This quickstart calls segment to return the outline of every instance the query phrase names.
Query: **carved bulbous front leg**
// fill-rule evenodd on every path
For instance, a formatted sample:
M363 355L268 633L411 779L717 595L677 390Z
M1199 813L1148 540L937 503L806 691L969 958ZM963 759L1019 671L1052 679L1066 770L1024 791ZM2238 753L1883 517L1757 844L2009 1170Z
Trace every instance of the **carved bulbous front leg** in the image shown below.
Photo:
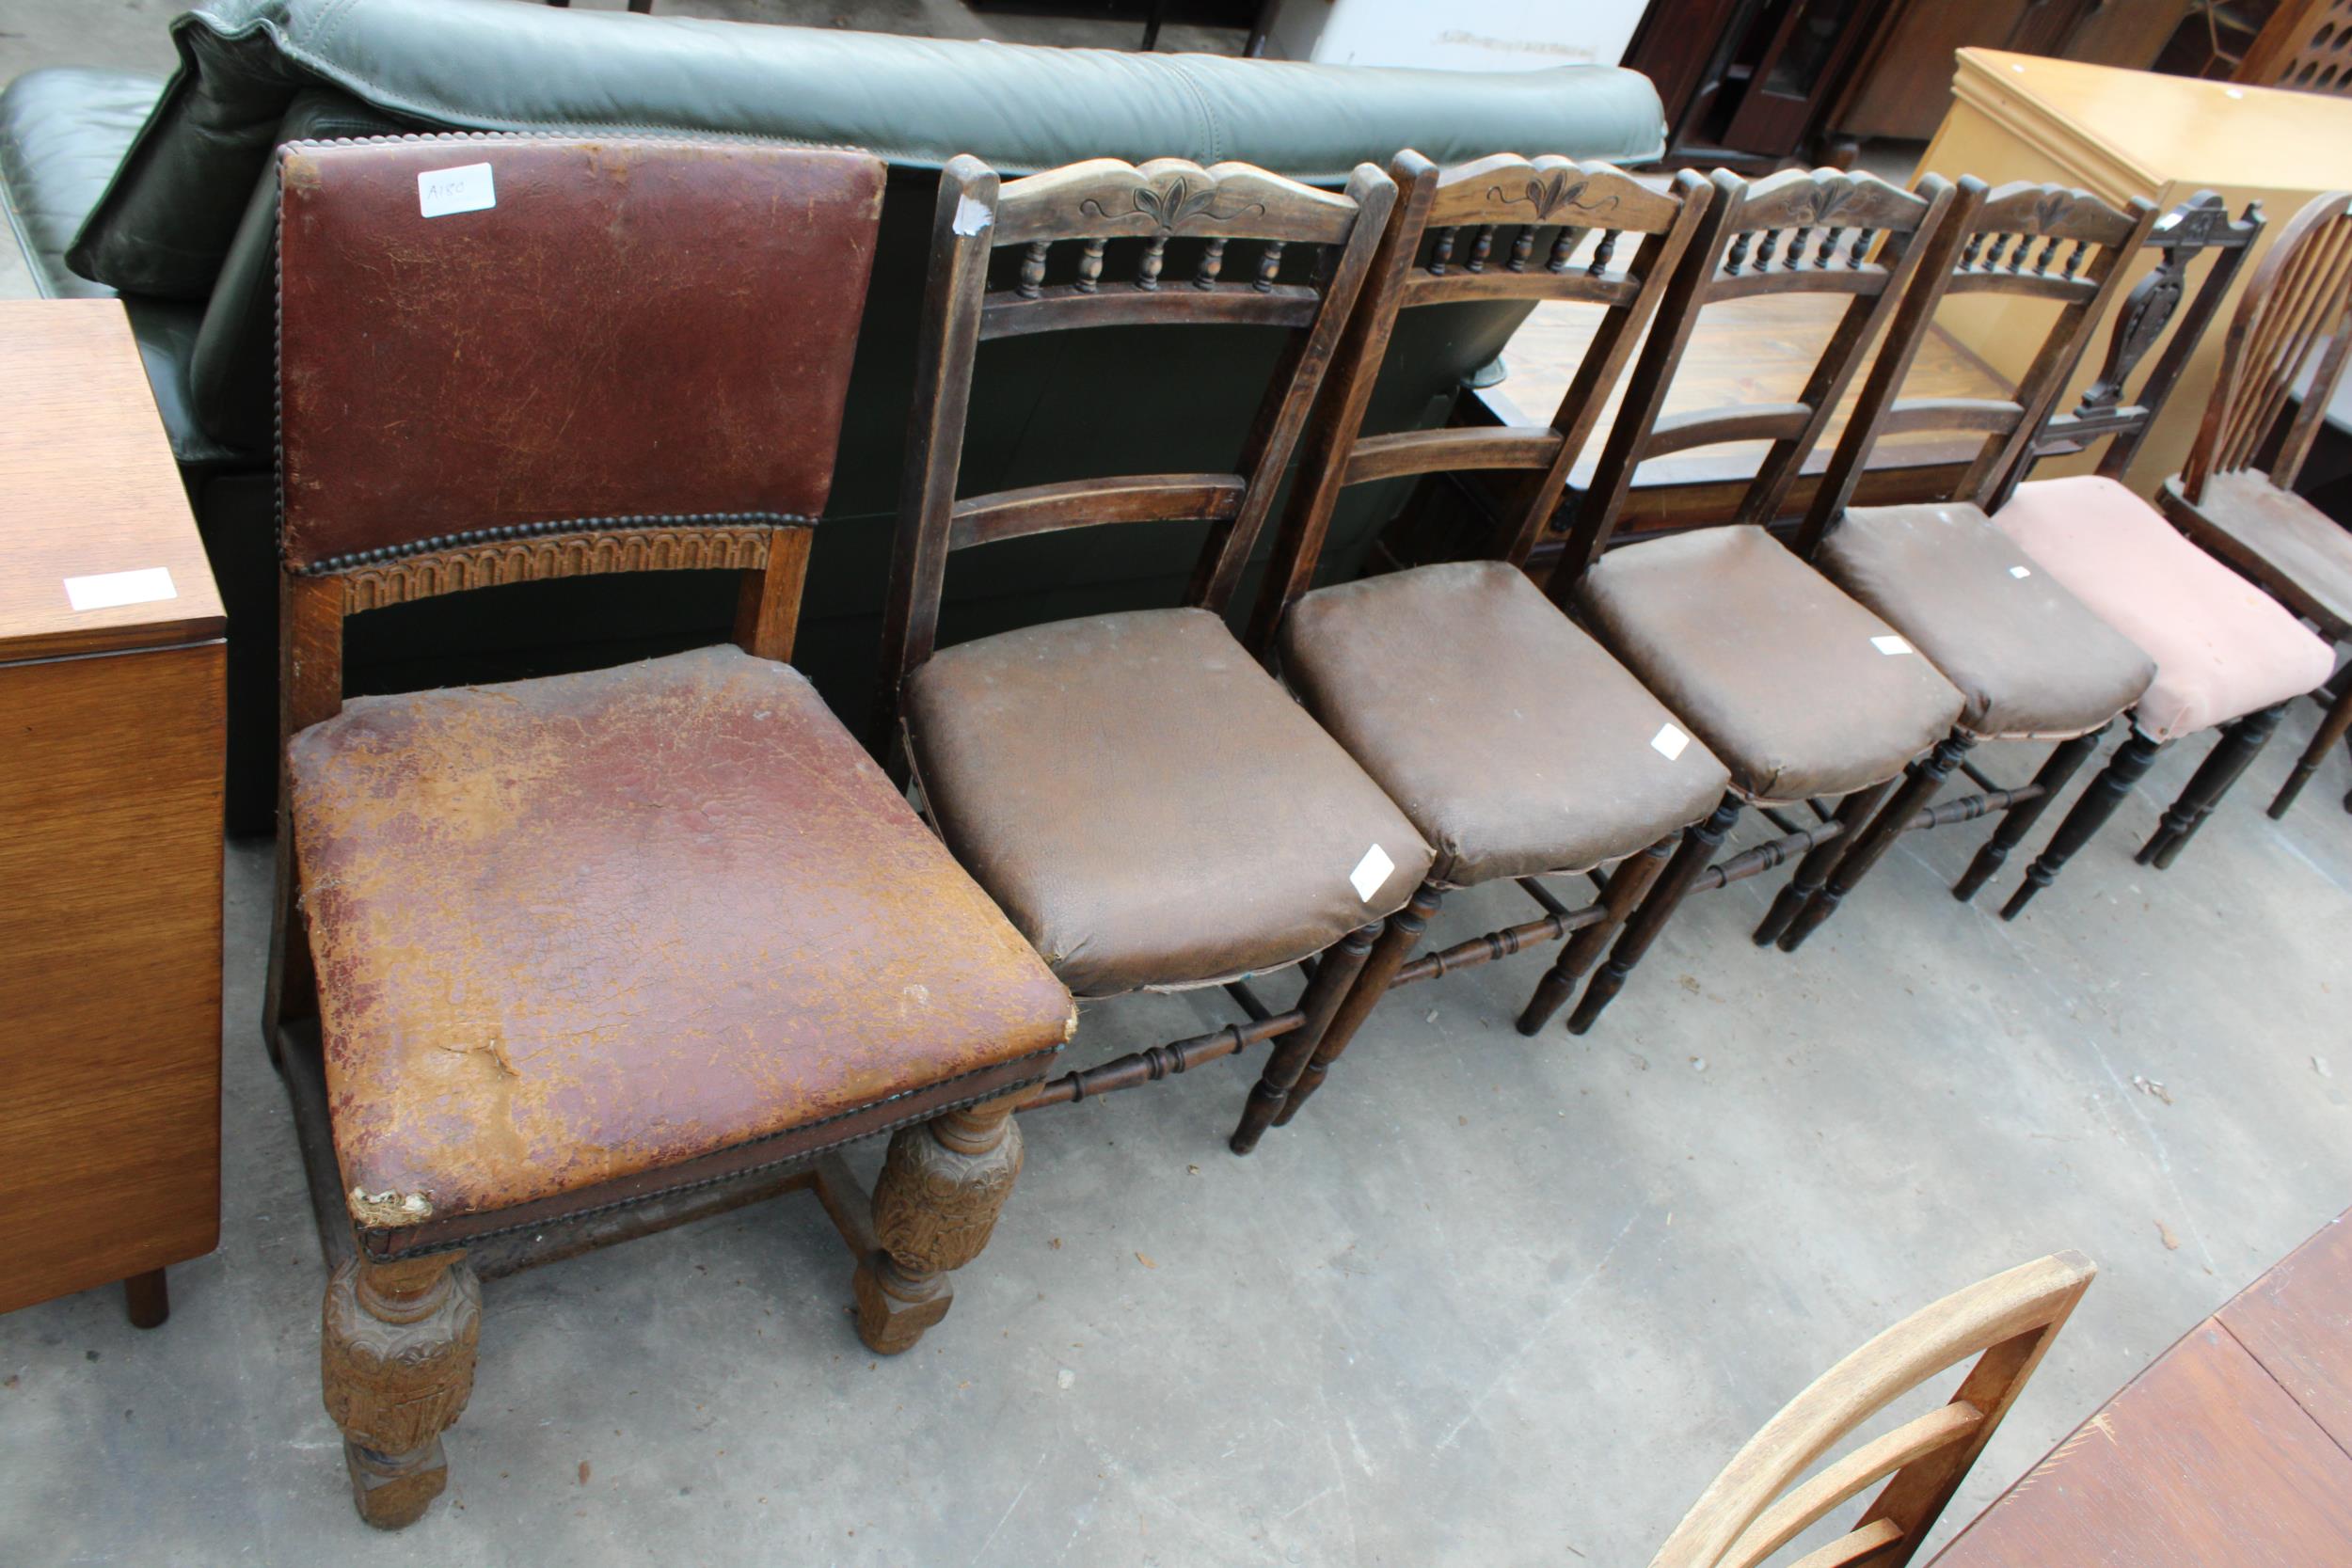
M902 1128L893 1136L874 1194L872 1214L879 1251L858 1264L852 1280L859 1334L868 1348L884 1354L912 1349L925 1331L944 1318L953 1299L947 1274L975 1259L984 1249L1023 1164L1023 1141L1009 1099L947 1113L921 1126Z
M481 1313L480 1286L461 1253L444 1253L384 1262L348 1259L334 1272L327 1286L323 1311L322 1370L325 1408L342 1431L355 1504L363 1521L378 1528L396 1529L419 1520L446 1485L447 1468L438 1436L464 1410L472 1387Z

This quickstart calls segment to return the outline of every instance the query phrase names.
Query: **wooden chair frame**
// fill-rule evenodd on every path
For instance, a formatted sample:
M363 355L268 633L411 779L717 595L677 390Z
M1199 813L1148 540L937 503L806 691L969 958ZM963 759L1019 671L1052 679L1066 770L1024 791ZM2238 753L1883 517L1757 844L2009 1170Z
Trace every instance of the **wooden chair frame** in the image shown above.
M1279 626L1311 584L1332 515L1350 485L1465 470L1517 474L1517 517L1497 540L1499 558L1523 568L1557 507L1570 469L1691 245L1715 190L1696 175L1682 173L1663 194L1604 163L1501 153L1444 170L1409 150L1390 166L1400 195L1305 441L1296 481L1246 641L1272 669ZM1534 431L1444 427L1364 436L1361 427L1401 309L1497 297L1584 302L1605 309L1605 321L1548 427ZM1385 991L1559 941L1568 942L1519 1019L1520 1032L1533 1035L1557 1008L1665 863L1679 832L1591 877L1601 897L1572 909L1534 876L1516 879L1542 915L1411 958L1449 886L1431 879L1385 925L1359 976L1273 1120L1287 1124L1320 1085Z
M1927 429L1983 433L1983 442L1949 499L1992 513L2007 499L2098 324L2124 281L2124 267L2155 225L2156 210L2141 198L2118 210L2077 189L2019 181L1994 190L1965 176L1883 342L1793 547L1809 560L1842 520L1877 438ZM1753 935L1756 943L1793 952L1830 917L1903 832L2042 805L2089 752L2067 736L2053 771L2018 790L2002 790L1965 759L1978 740L2038 737L1980 736L1956 725L1945 740L1913 763L1899 784L1872 791L1866 822L1849 838L1824 847L1802 862ZM2045 299L2058 306L2043 340L2008 400L1901 400L1898 395L1942 302L1952 295L1989 295ZM1987 792L1934 806L1935 797L1956 767Z
M1755 1568L1850 1499L1884 1481L1852 1529L1805 1557L1798 1568L1855 1564L1897 1568L1910 1561L2030 1379L2096 1273L2087 1258L2067 1251L2007 1271L1923 1308L1849 1355L1785 1406L1727 1465L1652 1559L1650 1568ZM1902 1395L1973 1356L1973 1364L1948 1402L1859 1446L1799 1481L1860 1426Z
M1736 512L1697 526L1772 525L1871 345L1878 340L1952 206L1953 187L1936 175L1911 193L1867 175L1791 168L1748 184L1722 169L1711 177L1716 196L1665 295L1587 491L1575 504L1566 543L1547 587L1565 610L1581 576L1613 543L1619 513L1636 470L1645 460L1708 445L1765 439L1771 443ZM1704 308L1756 295L1818 292L1849 298L1798 397L1788 404L1735 405L1663 415L1663 401ZM1747 802L1735 789L1700 823L1687 831L1663 870L1625 920L1606 960L1591 975L1567 1022L1571 1033L1584 1033L1613 1000L1685 897L1697 890L1721 888L1820 850L1859 828L1866 811L1845 808L1808 827L1775 807L1758 806L1780 835L1716 863L1712 858Z
M1209 525L1184 603L1223 613L1235 592L1383 236L1396 186L1379 168L1359 165L1341 195L1316 190L1244 164L1096 159L1008 182L968 154L951 160L942 173L889 599L874 743L901 771L911 766L899 709L904 682L934 651L945 573L951 552L1040 532L1136 522L1201 520ZM1214 324L1286 327L1291 335L1233 472L1080 480L958 499L961 446L978 344L991 339L1084 326ZM1371 951L1378 923L1360 927L1321 953L1295 1006L1270 1008L1245 980L1224 985L1248 1020L1054 1079L1020 1103L1024 1112L1160 1080L1266 1040L1276 1041L1232 1142L1245 1154L1280 1108ZM1162 282L1170 240L1206 242L1191 277ZM1134 277L1105 281L1105 250L1120 239L1143 242ZM1283 281L1286 247L1318 246L1315 281ZM1009 288L989 286L995 252L1021 247L1018 280ZM1255 245L1245 278L1225 276L1228 245ZM1052 281L1055 245L1081 247L1068 281Z
M2352 641L2352 624L2250 551L2228 549L2228 536L2216 529L2193 529L2207 483L2217 473L2257 471L2278 489L2291 492L2343 378L2352 342L2352 193L2336 192L2315 198L2291 219L2249 282L2224 342L2215 390L2177 484L2167 484L2157 498L2166 512L2203 546L2314 626L2332 642ZM2312 694L2328 712L2267 809L2273 820L2285 816L2331 748L2352 736L2352 681L2331 698L2325 688ZM2166 864L2196 827L2193 823L2150 857ZM2296 412L2280 436L2277 429L2290 399L2297 399ZM2312 384L2296 392L2308 372Z

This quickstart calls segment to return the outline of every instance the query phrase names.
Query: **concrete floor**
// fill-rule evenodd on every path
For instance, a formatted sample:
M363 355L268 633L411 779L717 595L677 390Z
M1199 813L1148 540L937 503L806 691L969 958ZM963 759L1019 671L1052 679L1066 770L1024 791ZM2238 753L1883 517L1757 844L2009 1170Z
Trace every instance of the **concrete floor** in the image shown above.
M2156 876L2128 860L2204 746L2169 751L2100 842L2014 926L1943 895L1980 836L1975 826L1911 836L1834 925L1794 959L1746 943L1773 879L1695 900L1594 1036L1521 1040L1509 1022L1543 959L1521 958L1398 993L1376 1016L1310 1115L1240 1162L1222 1144L1250 1074L1232 1066L1026 1119L1028 1168L988 1252L961 1277L955 1313L911 1356L878 1364L847 1323L847 1260L813 1203L797 1196L489 1285L477 1393L448 1442L453 1485L428 1521L390 1538L356 1524L316 1382L320 1259L284 1100L257 1038L269 851L239 845L227 866L225 1230L218 1252L173 1271L174 1318L152 1334L129 1329L111 1289L0 1317L0 1562L552 1562L1638 1564L1749 1433L1821 1369L1915 1306L2016 1261L2072 1245L2099 1260L2103 1277L1948 1514L1941 1540L2177 1336L2352 1200L2352 822L2336 806L2352 775L2339 752L2284 825L2259 811L2318 717L2299 708L2178 868ZM159 6L12 6L0 22L1 75L50 58L131 64L157 54ZM1089 1006L1076 1054L1082 1063L1226 1021L1215 1002L1178 996ZM1524 917L1507 888L1457 897L1440 939ZM2023 778L2036 758L1990 749L1994 772Z

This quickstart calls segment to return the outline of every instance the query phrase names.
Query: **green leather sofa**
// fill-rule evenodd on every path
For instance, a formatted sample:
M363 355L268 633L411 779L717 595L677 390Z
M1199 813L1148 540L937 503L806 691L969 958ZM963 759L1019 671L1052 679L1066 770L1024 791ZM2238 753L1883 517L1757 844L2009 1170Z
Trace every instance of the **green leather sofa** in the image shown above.
M0 167L10 220L45 292L123 295L230 612L232 829L268 825L275 719L271 156L279 141L445 129L724 135L865 147L891 163L880 253L863 329L833 506L815 555L800 661L840 712L861 714L868 703L935 171L961 150L1017 174L1095 155L1248 160L1300 179L1338 184L1353 166L1410 145L1443 163L1510 149L1641 162L1660 153L1663 123L1647 79L1606 67L1492 74L1340 68L1207 56L1054 49L544 8L513 0L212 0L172 24L181 67L167 80L80 69L37 71L0 91ZM967 485L989 489L1110 472L1212 469L1230 463L1254 408L1241 383L1271 362L1272 340L1236 327L1172 333L1130 328L990 345L965 453ZM673 579L582 580L514 589L496 617L467 601L427 601L358 619L350 629L355 688L528 673L693 643L727 623L732 586L684 573ZM943 631L951 641L1046 614L1176 601L1198 537L1188 524L1015 541L957 561ZM1419 313L1391 356L1369 428L1402 429L1443 419L1463 377L1492 360L1528 307L1488 303ZM1399 495L1363 495L1335 531L1329 570L1348 573Z

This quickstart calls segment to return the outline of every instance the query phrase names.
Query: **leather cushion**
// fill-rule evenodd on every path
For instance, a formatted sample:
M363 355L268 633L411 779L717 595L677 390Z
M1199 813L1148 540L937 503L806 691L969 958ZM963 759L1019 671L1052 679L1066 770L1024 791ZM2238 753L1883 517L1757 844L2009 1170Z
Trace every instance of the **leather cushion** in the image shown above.
M1872 639L1899 635L1756 527L1727 525L1636 544L1605 553L1576 584L1575 603L1585 624L1727 765L1736 788L1759 802L1840 796L1889 778L1947 733L1964 705L1960 692L1917 653L1883 653Z
M374 142L292 144L280 155L280 392L284 553L298 567L484 530L674 515L815 518L827 498L882 199L882 163L847 151L675 141L439 136ZM420 182L435 172L486 164L489 207L423 215ZM691 388L672 396L621 396L632 387Z
M78 275L66 265L65 253L80 225L100 198L164 88L163 79L148 74L68 67L25 71L0 91L0 181L5 182L7 213L40 293L48 297L103 297L114 289Z
M2157 676L2135 708L2135 726L2156 741L2177 738L2304 694L2327 681L2334 667L2330 648L2268 595L2185 538L2147 503L2117 482L2094 475L2026 482L1994 517L1994 524L2075 596L2155 658Z
M294 822L314 957L334 1137L355 1218L364 1226L417 1225L568 1193L837 1118L948 1084L983 1089L1038 1079L1074 1022L1070 998L793 669L722 646L595 673L357 700L291 741Z
M2166 482L2162 493L2166 512L2194 542L2259 581L2296 613L2308 617L2340 637L2352 627L2352 532L2295 493L2277 486L2261 471L2240 470L2208 476L2198 502L2190 503L2181 492L2177 474Z
M1434 875L1455 886L1547 872L1581 870L1621 858L1708 814L1728 784L1725 769L1641 684L1516 568L1501 562L1467 562L1417 568L1311 592L1294 607L1281 633L1284 674L1316 718L1359 761L1438 851ZM1671 724L1686 738L1676 756L1653 744Z
M1973 504L1952 502L1850 509L1823 541L1812 563L1844 591L1891 624L1961 689L1967 701L1959 723L1976 736L2017 739L2067 737L2098 729L2137 702L2156 674L2153 658L2091 611L2049 572L2036 571L2023 551Z
M1191 609L1107 614L1027 627L945 649L916 671L906 685L906 733L929 806L949 845L1071 990L1083 997L1207 983L1294 962L1401 907L1429 869L1433 856L1395 804L1245 651L1216 614ZM1376 844L1395 866L1366 898L1350 876Z

